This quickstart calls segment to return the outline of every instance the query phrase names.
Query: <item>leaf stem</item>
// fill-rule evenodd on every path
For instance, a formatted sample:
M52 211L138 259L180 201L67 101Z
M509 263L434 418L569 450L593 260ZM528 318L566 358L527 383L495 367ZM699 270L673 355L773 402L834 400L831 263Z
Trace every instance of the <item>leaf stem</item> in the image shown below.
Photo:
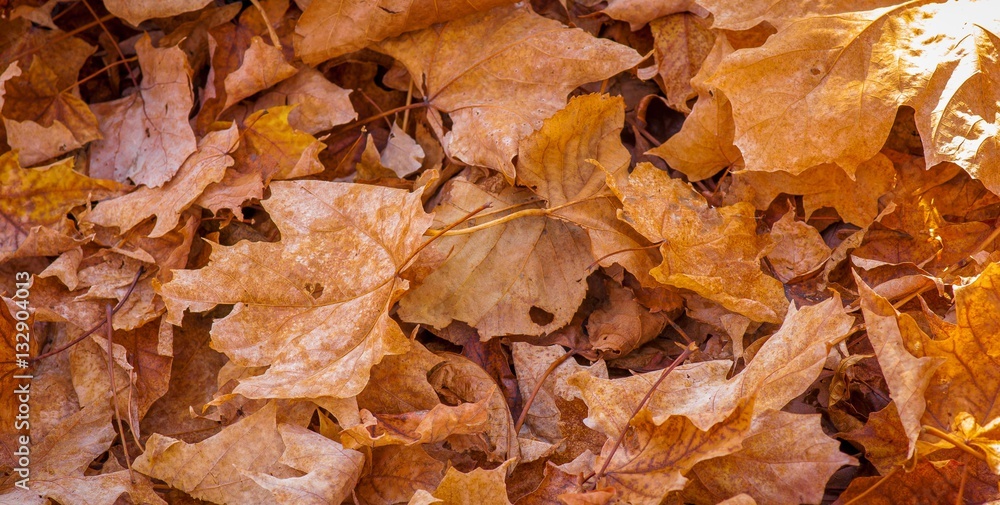
M668 367L664 369L660 376L647 392L635 409L617 439L599 471L589 477L594 478L595 486L604 475L612 460L614 455L622 443L625 436L628 432L631 421L645 406L662 381L694 351L698 347L693 343L689 343L684 350ZM590 479L588 478L583 481L585 482Z
M57 349L30 359L31 362L36 362L64 351L75 345L98 330L107 323L102 321L97 324L69 343ZM111 314L113 316L121 309L132 293L145 269L141 265L133 281L125 295L117 305L112 309Z
M538 380L530 395L526 401L521 413L514 427L514 432L519 433L521 428L526 420L527 415L531 407L545 380L563 363L577 351L571 349L565 353L553 362L549 366L543 373Z
M931 426L924 425L920 428L925 432L933 436L937 437L950 443L959 449L985 462L988 462L985 455L971 447L961 440L956 438L950 434Z

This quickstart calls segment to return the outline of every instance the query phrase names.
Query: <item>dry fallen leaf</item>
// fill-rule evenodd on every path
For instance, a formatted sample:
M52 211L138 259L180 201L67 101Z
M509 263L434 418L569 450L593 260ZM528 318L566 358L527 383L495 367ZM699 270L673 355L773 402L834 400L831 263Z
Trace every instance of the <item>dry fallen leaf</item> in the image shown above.
M188 115L193 105L193 95L191 85L191 69L182 50L177 47L155 48L146 35L136 45L140 66L143 70L142 86L131 95L114 101L94 105L92 109L98 118L102 139L93 144L90 158L91 174L98 177L158 187L171 179L185 160L197 147L194 133L188 122Z
M660 250L664 261L650 273L661 283L693 291L755 321L779 322L787 304L781 283L761 270L759 263L770 247L767 237L758 235L752 207L743 203L717 209L709 206L704 197L696 193L686 184L647 164L640 164L631 174L626 186L617 190L623 194L624 219L652 241L663 241Z
M490 11L446 23L440 29L430 28L383 41L375 47L405 64L415 84L421 84L421 93L435 110L448 113L454 125L451 132L441 140L447 153L463 161L496 169L513 179L515 172L511 159L516 154L519 140L540 127L542 120L562 108L568 93L580 84L601 80L636 65L641 58L633 49L602 39L597 39L578 29L567 28L559 23L539 16L524 7L500 7Z
M534 504L985 503L1000 500L1000 382L994 380L1000 204L996 135L997 15L989 2L967 0L945 3L674 0L488 0L479 3L319 0L76 2L0 2L0 169L0 324L5 330L0 418L26 419L0 427L0 503L183 503ZM30 376L30 402L9 386Z
M367 382L370 368L388 354L399 354L408 348L407 340L386 310L407 286L397 273L420 243L420 236L432 219L420 209L419 195L381 188L313 181L271 183L272 197L262 202L284 235L279 243L240 242L233 246L213 245L212 262L202 270L173 272L173 279L159 290L166 301L172 322L178 323L185 309L203 311L222 303L238 304L232 313L212 326L213 346L242 366L272 365L263 375L242 381L235 392L254 397L349 397L358 394ZM273 264L262 277L246 277L247 259L259 266ZM359 206L352 215L345 212L355 201ZM304 213L295 211L303 202L311 211ZM342 336L335 341L325 338L329 332ZM204 290L205 281L215 285L212 290Z

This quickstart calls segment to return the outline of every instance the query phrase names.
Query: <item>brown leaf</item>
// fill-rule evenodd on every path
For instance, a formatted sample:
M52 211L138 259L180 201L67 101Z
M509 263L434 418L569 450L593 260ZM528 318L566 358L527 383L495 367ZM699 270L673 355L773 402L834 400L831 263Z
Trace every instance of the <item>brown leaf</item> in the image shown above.
M783 282L788 282L795 278L811 272L817 271L830 257L831 251L815 228L801 221L795 221L794 210L790 210L771 227L771 235L774 245L767 257L774 269L776 277Z
M419 446L405 447L394 446L373 449L371 460L371 471L361 477L355 490L355 494L359 500L360 505L389 505L406 502L419 490L431 491L437 487L445 472L445 465L431 457Z
M85 216L84 220L103 226L117 226L122 234L150 216L156 216L156 224L149 236L153 238L163 236L177 225L182 212L201 196L206 187L223 179L227 167L235 162L230 155L236 148L239 138L236 126L232 125L229 129L210 133L201 140L198 150L186 159L174 177L163 186L153 189L144 186L127 195L102 202L91 212Z
M766 254L770 245L767 237L757 235L753 207L743 202L727 207L711 208L705 199L680 180L670 178L668 174L645 162L637 166L629 178L628 185L622 188L625 220L652 241L663 241L660 250L664 260L650 273L661 283L693 291L755 321L780 322L788 303L781 283L765 274L760 267L760 258Z
M958 462L939 463L923 460L916 463L915 468L908 472L898 471L888 478L884 476L862 477L852 480L850 486L843 492L835 503L843 505L864 493L863 503L867 505L894 505L900 503L952 503L959 499L973 503L986 503L999 497L994 477L993 482L983 479L982 472L968 469Z
M288 122L292 128L312 135L358 118L349 99L350 90L344 89L331 82L321 73L310 67L303 67L293 76L283 81L255 101L254 110L268 109L282 105L295 106L289 114Z
M336 442L299 427L276 423L277 406L273 401L252 415L224 429L215 436L194 445L155 433L146 443L146 450L134 463L135 470L165 481L197 498L219 503L338 503L344 499L360 475L363 458L360 453L345 449ZM287 465L308 473L300 477L287 477ZM311 502L295 501L311 495Z
M661 312L651 312L636 301L632 291L613 282L606 282L608 296L606 302L591 313L586 326L592 347L602 356L609 359L623 356L658 336L668 323L667 315Z
M614 19L628 22L633 31L640 29L644 25L658 18L662 18L670 15L687 11L704 13L703 9L697 4L690 0L609 0L606 8L600 12Z
M301 476L283 478L264 473L249 473L250 477L260 486L273 494L275 503L288 504L319 505L342 502L349 498L362 470L363 456L359 453L349 450L314 432L302 427L286 424L279 424L278 429L285 448L278 462L305 473Z
M998 152L994 136L996 103L980 99L993 93L993 83L980 77L996 71L995 62L989 57L995 46L987 30L996 28L996 14L979 3L916 5L895 9L862 9L842 2L807 8L774 8L769 2L752 2L755 6L735 9L717 2L707 6L716 16L716 27L746 28L766 19L778 30L762 47L733 53L722 63L711 80L732 102L737 144L743 153L748 169L766 171L783 170L796 173L820 164L835 163L850 173L880 150L894 122L898 106L907 105L916 109L915 119L922 138L928 167L944 161L955 162L996 192L1000 181L989 169ZM891 57L891 66L871 66L869 62ZM845 116L857 118L848 129L843 127ZM973 27L966 19L982 20ZM837 135L822 134L839 130Z
M742 399L756 395L755 408L762 412L768 408L778 410L800 394L817 379L829 352L829 346L847 333L853 321L846 313L839 298L835 297L818 304L797 310L791 306L782 328L768 338L742 372L730 379L725 379L732 364L728 359L681 365L664 380L650 398L646 408L650 411L654 422L661 422L673 415L685 415L702 431L728 417ZM662 372L656 371L608 381L577 374L568 381L580 390L590 409L588 425L600 426L603 431L619 433L642 398Z
M857 461L839 451L840 443L824 434L819 415L804 415L770 410L755 418L740 450L731 454L699 463L692 469L690 477L709 492L708 496L699 497L694 503L716 503L723 498L745 493L752 497L757 504L819 503L823 500L826 484L832 474L844 465L856 465Z
M648 79L657 74L660 78L659 83L666 96L666 102L671 108L683 112L691 112L686 102L698 94L689 83L698 72L714 44L715 35L709 28L709 22L701 17L687 12L681 12L662 17L651 22L650 27L655 40L654 51L656 66L640 70L639 78Z
M173 280L160 288L174 323L178 323L184 309L203 311L220 304L237 304L232 313L212 326L213 345L241 366L271 366L263 375L242 381L235 391L250 397L352 397L361 391L368 380L370 368L386 355L403 353L409 346L406 338L387 314L387 309L407 286L396 274L419 244L431 218L423 212L418 195L383 188L316 181L271 183L272 197L262 202L283 235L280 243L251 243L244 241L231 246L215 246L211 264L198 271L174 271ZM325 336L332 332L343 336L333 341ZM306 214L297 211L299 204L312 210ZM256 267L248 278L247 267Z
M308 64L315 65L331 58L362 49L383 39L467 16L509 3L511 0L491 0L478 4L457 1L443 2L424 1L381 5L375 5L362 0L339 0L330 2L309 3L296 26L296 55Z
M448 259L402 298L399 313L402 319L442 328L457 319L477 328L483 339L505 334L538 335L558 328L569 322L586 293L586 277L591 255L587 234L577 226L543 216L527 216L467 234L438 239L428 248L429 254L449 255ZM527 190L507 187L498 194L491 194L479 186L460 180L451 180L443 190L446 199L434 210L436 227L443 227L461 219L471 211L489 202L496 211L485 211L486 216L469 221L470 225L478 224L479 219L497 219L538 201L534 194Z
M454 468L449 468L447 472L435 490L429 493L425 491L418 492L409 503L440 503L444 505L512 505L508 499L504 482L507 471L513 464L513 460L508 460L494 470L486 470L478 468L468 473L459 472Z
M654 424L651 412L644 409L631 421L629 431L617 452L609 454L613 443L610 438L597 462L612 458L602 482L597 485L607 484L615 488L623 500L636 505L658 505L669 492L682 489L687 480L683 475L700 462L737 452L750 429L753 406L743 404L724 420L714 425L706 431L699 430L690 420L682 416L671 416L659 425ZM609 433L613 438L618 435Z
M907 342L907 350L919 357L929 356L945 359L930 381L925 393L927 405L922 422L950 432L952 421L960 413L965 412L972 415L983 426L1000 416L1000 402L995 401L1000 394L1000 381L994 376L979 371L994 369L997 365L996 341L988 336L997 333L997 320L993 315L1000 301L994 285L1000 275L1000 264L993 263L967 285L955 287L955 325L933 317L929 319L935 338L922 335L919 341Z
M512 180L515 171L511 159L516 154L519 140L540 127L543 119L555 113L565 102L566 95L580 84L601 80L636 65L641 57L633 50L604 39L597 39L578 29L569 29L555 21L540 17L524 7L499 7L485 13L477 14L446 23L442 27L415 32L379 43L375 48L397 59L409 70L414 82L421 85L423 95L435 110L449 114L454 126L443 142L446 152L462 161L499 170ZM478 51L468 51L468 47L476 47Z
M733 174L733 183L726 198L726 202L748 201L761 210L768 208L773 200L781 193L802 195L806 219L823 207L833 207L844 221L862 227L868 227L879 213L878 198L892 188L896 179L896 173L889 158L880 153L859 165L853 181L842 171L828 165L822 165L808 169L797 175L781 172L742 171Z
M5 189L0 195L0 255L0 261L5 261L13 256L48 255L57 255L74 247L71 240L56 238L71 231L72 226L66 216L72 208L88 202L93 198L105 198L116 195L123 187L114 182L88 178L74 171L72 160L68 159L40 169L21 169L16 152L8 152L0 156L0 183ZM40 227L57 232L56 234L45 234ZM19 252L24 245L30 245L23 252Z
M77 77L81 68L94 51L94 47L75 37L57 36L55 32L34 29L23 35L20 45L34 48L18 53L27 56L6 68L0 76L0 101L4 125L7 131L7 140L11 147L18 150L22 160L27 165L33 165L64 154L100 137L96 117L79 96Z
M916 358L906 350L908 346L919 346L920 342L927 339L912 317L898 312L890 302L872 290L855 273L855 277L861 297L861 307L870 341L889 388L889 393L897 408L897 412L909 442L907 456L911 456L916 448L916 442L921 433L921 419L925 410L924 394L937 369L946 361L942 358L926 357Z
M134 26L138 26L142 22L148 19L170 17L184 13L201 9L211 2L207 0L173 0L166 2L155 0L105 0L105 6L111 14L127 21Z
M196 151L197 145L193 131L188 122L188 115L193 105L191 82L192 71L182 50L176 47L162 49L153 47L147 34L136 43L139 65L143 72L141 88L131 95L117 100L93 105L92 109L98 118L102 139L92 145L90 159L91 174L98 177L158 187L171 179L188 156Z

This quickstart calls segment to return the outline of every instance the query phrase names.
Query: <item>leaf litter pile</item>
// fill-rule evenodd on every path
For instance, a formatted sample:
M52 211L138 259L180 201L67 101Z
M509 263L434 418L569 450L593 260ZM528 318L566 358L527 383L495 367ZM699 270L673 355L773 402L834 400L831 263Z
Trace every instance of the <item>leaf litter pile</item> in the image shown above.
M979 503L1000 499L1000 186L999 11L989 2L633 0L429 1L12 0L0 20L0 349L0 503L37 504L612 504Z

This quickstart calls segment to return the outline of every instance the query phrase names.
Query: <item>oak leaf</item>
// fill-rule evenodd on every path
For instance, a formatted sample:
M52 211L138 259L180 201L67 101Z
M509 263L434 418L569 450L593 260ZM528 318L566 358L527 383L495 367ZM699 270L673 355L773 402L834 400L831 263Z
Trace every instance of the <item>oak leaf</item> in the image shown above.
M349 397L361 392L368 380L370 368L386 355L403 353L410 346L396 323L388 317L387 310L407 285L397 274L417 248L431 219L421 208L419 195L384 188L317 181L272 182L270 198L261 202L281 232L281 243L251 243L244 241L231 246L214 245L210 264L203 269L174 271L172 280L160 287L172 320L176 325L185 309L203 311L220 304L237 304L232 313L215 323L212 330L213 346L242 366L271 366L263 375L244 380L234 391L249 397Z
M192 70L183 51L177 47L154 48L148 35L144 35L135 45L143 75L139 89L129 96L112 101L93 105L92 109L98 118L102 139L92 145L90 156L91 172L94 176L156 187L160 186L172 178L187 157L196 150L197 145L193 130L188 122L188 115L193 105L191 78Z
M555 21L538 16L525 7L499 7L490 11L449 22L438 28L426 29L383 41L374 48L395 58L406 67L415 83L419 84L429 106L438 111L448 113L454 125L451 132L442 139L446 152L462 161L499 170L512 179L516 173L511 160L516 153L519 140L540 127L543 119L550 116L562 107L568 93L581 84L604 79L636 65L641 58L633 49L602 39L597 39L578 29L570 29ZM478 51L468 51L468 47L476 47Z

